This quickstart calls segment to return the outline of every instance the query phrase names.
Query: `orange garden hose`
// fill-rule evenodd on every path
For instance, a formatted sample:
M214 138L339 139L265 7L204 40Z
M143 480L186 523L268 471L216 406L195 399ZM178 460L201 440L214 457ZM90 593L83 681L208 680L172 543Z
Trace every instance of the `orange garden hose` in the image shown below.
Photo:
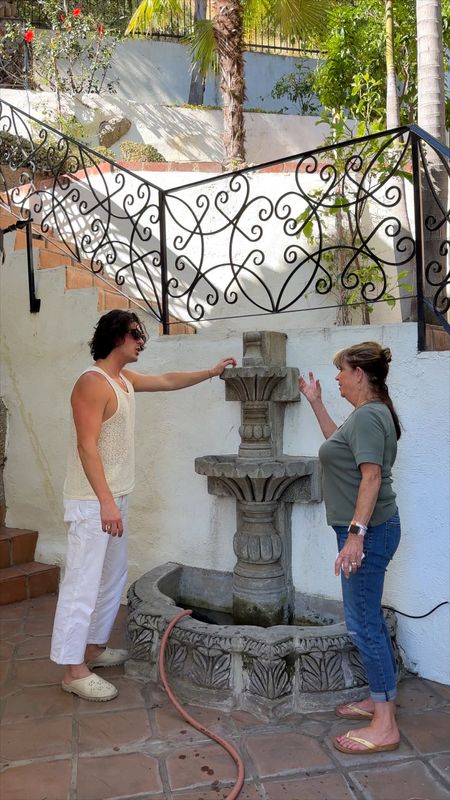
M169 699L182 717L186 721L193 727L208 737L216 742L228 752L233 759L238 769L238 776L235 784L230 794L228 794L225 800L236 800L241 791L244 781L245 770L243 762L238 752L231 744L221 737L209 730L186 712L174 695L168 683L166 675L164 662L165 654L165 649L172 630L177 623L185 616L193 614L191 610L183 610L170 622L165 631L161 641L159 656L159 672L163 686Z

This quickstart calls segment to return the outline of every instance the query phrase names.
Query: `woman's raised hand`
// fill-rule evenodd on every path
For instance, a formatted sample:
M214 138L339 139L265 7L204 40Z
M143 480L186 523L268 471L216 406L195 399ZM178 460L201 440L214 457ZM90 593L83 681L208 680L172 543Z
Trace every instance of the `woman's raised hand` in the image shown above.
M311 404L321 400L321 390L320 381L315 379L313 374L310 370L309 375L309 382L307 382L303 376L300 376L298 383L299 390L306 398Z

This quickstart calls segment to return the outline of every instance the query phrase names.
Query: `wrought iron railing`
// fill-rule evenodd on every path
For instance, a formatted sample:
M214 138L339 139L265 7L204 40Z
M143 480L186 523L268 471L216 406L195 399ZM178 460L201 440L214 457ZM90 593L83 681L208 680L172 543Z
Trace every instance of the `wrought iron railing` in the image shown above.
M288 39L281 36L280 31L268 22L260 22L249 34L245 43L245 49L291 54L296 55L307 52L313 56L319 56L319 51L305 50L303 43L294 39ZM183 39L192 32L195 10L195 0L180 0L181 12L177 15L173 14L166 26L152 31L148 38L178 40ZM137 0L103 0L101 11L101 22L119 32L124 32L137 5ZM36 27L49 27L49 23L41 6L33 0L17 0L16 4L19 17ZM99 4L85 0L82 4L84 12L98 13ZM210 19L212 15L212 0L206 0L206 18Z
M418 318L420 350L424 348L425 324L432 307L436 324L446 320L450 307L448 178L450 151L414 125L323 147L298 155L165 190L0 100L0 199L25 217L30 214L43 235L50 233L64 243L73 257L140 299L168 333L169 316L199 325L226 318L336 308L340 323L368 322L370 311L377 303L401 302L404 318ZM401 287L410 282L412 291Z

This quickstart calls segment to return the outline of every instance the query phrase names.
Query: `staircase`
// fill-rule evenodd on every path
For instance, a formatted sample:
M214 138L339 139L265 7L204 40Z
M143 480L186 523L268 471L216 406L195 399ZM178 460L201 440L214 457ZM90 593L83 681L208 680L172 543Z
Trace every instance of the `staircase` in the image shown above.
M41 235L39 225L33 227L33 237L34 267L40 270L65 268L65 290L92 288L97 288L97 310L102 313L114 309L133 310L137 312L146 310L138 301L120 291L117 286L114 278L104 275L100 276L93 273L90 262L86 260L79 261L73 257L69 247L65 244L50 230L46 233L45 237ZM5 198L0 197L0 228L4 228L20 219L20 208L14 209L17 213L12 213L5 205ZM171 334L195 334L196 330L194 326L188 323L181 322L171 315L169 318ZM26 233L24 229L15 231L14 250L26 250ZM161 336L162 332L161 324L158 329Z
M34 561L35 548L38 536L37 531L19 529L0 526L0 605L4 605L17 602L46 594L57 593L59 580L59 567Z

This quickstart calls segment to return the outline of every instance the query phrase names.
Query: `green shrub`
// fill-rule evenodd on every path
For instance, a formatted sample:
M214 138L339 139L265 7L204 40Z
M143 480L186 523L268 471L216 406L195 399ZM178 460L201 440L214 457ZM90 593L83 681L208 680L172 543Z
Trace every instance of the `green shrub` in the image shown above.
M120 144L120 148L123 156L123 160L127 161L142 162L165 162L166 160L159 152L156 148L149 144L130 141L125 141Z
M33 140L4 131L0 131L0 163L7 164L19 172L26 168L30 173L30 178L34 175L54 175L74 172L102 161L104 157L115 159L114 152L104 147L97 147L98 157L86 152L85 165L81 161L79 148L71 143L65 143L64 139L58 140L54 137L49 136L44 145L39 139Z

